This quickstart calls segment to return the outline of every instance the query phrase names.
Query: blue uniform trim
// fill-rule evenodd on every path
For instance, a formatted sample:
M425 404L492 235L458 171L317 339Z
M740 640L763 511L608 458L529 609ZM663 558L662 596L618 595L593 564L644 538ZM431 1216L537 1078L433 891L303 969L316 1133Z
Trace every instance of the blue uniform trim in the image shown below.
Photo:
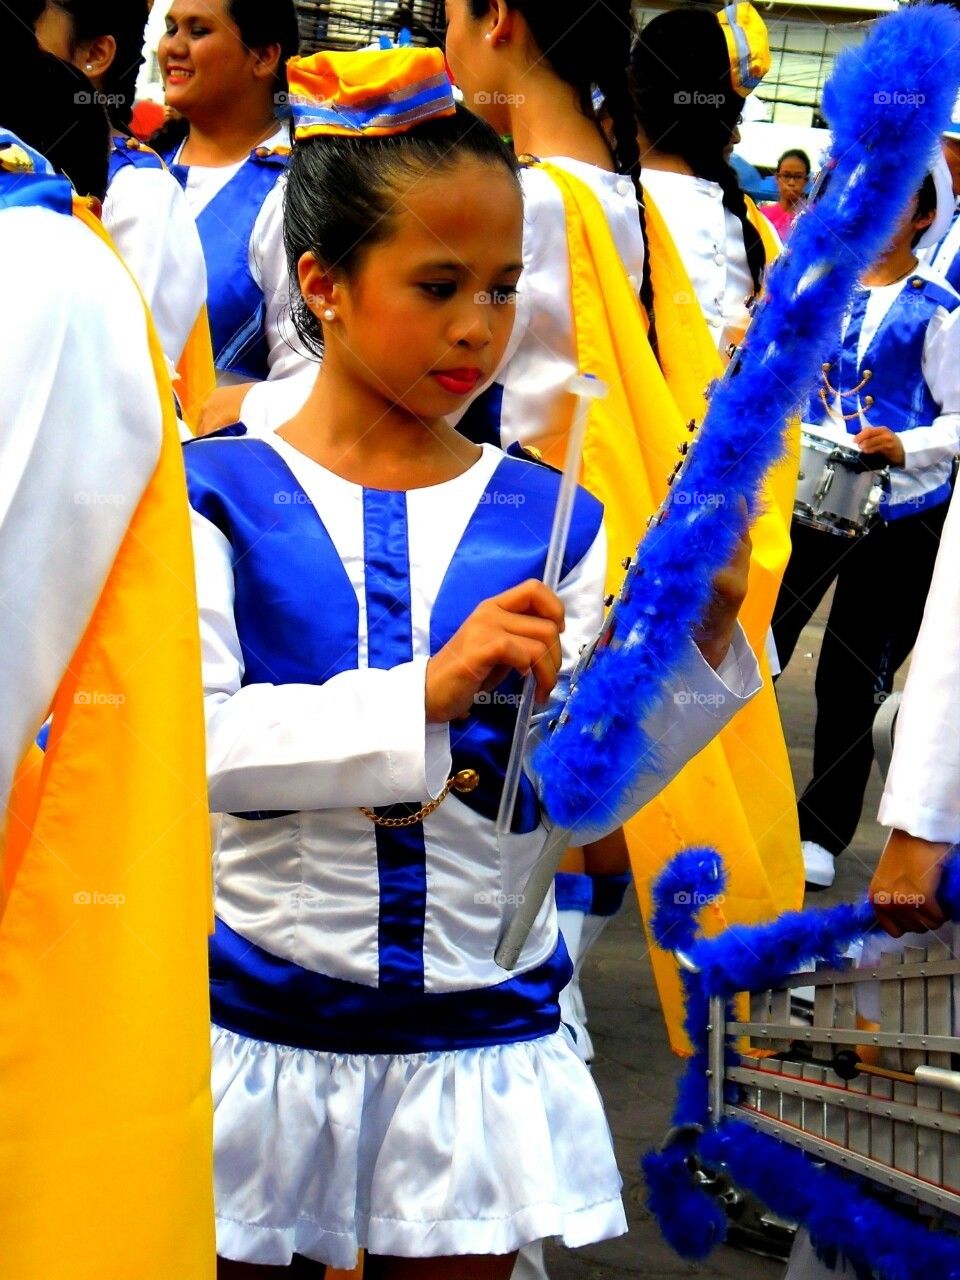
M241 424L186 444L184 453L191 506L219 529L231 546L235 588L234 612L244 665L243 683L318 684L359 664L359 609L356 594L323 521L285 461L267 441L249 438ZM555 471L505 456L487 484L449 566L430 617L430 652L435 653L449 640L481 601L542 572L560 480ZM363 490L368 666L390 670L413 657L407 499L403 492ZM379 955L381 988L423 993L423 943L427 893L423 823L402 829L375 828L379 878ZM514 676L477 704L466 720L449 726L454 770L476 768L481 785L459 800L492 822L496 815L519 703L520 679ZM603 507L582 490L576 500L563 571L565 577L583 559L599 532ZM524 778L513 830L527 832L536 829L541 815L532 784ZM257 812L237 815L251 820L279 815Z
M132 167L140 169L165 169L166 167L160 155L145 145L138 143L134 146L129 146L131 140L124 138L113 138L108 161L108 185L112 184L119 172L126 167Z
M363 489L364 534L364 571L369 668L388 670L413 660L409 550L406 493ZM374 827L378 859L379 891L379 986L424 991L423 944L427 895L425 842L422 822L403 828ZM391 816L392 809L380 809L381 816Z
M256 221L266 200L288 163L288 156L271 151L263 155L253 152L235 175L198 215L197 226L204 252L208 283L208 306L215 367L256 381L265 380L269 373L268 349L264 330L266 310L263 293L250 271L249 249ZM186 190L190 167L171 163L170 170Z
M16 146L26 153L34 167L32 172L22 171L10 172L0 166L0 210L21 207L41 207L62 215L72 216L74 192L68 180L56 173L44 157L11 132L0 128L0 149Z
M952 481L949 479L935 489L925 492L915 499L892 504L884 498L881 503L881 514L884 519L891 522L906 518L934 508L949 500L952 492Z
M504 386L498 383L493 383L472 402L457 425L458 432L476 444L491 444L499 448L502 447L501 425L503 408Z
M458 992L431 993L393 988L374 988L316 973L274 956L240 936L218 919L210 950L212 1020L216 1025L251 1039L322 1052L376 1054L398 1054L458 1050L526 1041L556 1032L560 1022L558 994L571 978L573 969L562 938L548 961L520 975L490 987Z
M560 872L555 876L554 882L556 906L558 911L577 911L586 915L590 910L593 897L591 878L584 874Z
M868 421L902 432L931 424L942 412L922 373L923 352L928 327L939 307L951 313L960 305L960 297L947 286L918 274L907 280L881 322L862 357L857 353L870 291L861 286L855 294L850 319L837 356L826 374L833 387L846 393L841 399L843 414L854 414L860 407ZM881 515L887 520L902 519L939 505L949 497L951 487L948 479L914 498L891 504L888 493L881 501ZM816 425L829 417L818 393L809 400L809 421ZM862 427L857 415L844 423L848 434L856 435ZM872 374L856 394L852 392L862 381L866 369ZM864 403L869 395L873 403Z
M245 438L245 428L239 423L212 436L188 442L183 448L191 506L220 530L232 546L235 586L234 612L244 664L243 684L319 684L358 665L359 608L355 592L323 522L286 462L265 441ZM273 811L257 811L237 815L252 820L281 816Z

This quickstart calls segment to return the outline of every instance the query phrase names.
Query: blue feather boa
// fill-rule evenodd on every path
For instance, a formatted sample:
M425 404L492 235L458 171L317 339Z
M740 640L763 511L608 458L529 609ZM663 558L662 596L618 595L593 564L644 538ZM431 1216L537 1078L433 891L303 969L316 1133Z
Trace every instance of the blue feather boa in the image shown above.
M690 1160L723 1172L733 1183L757 1196L779 1214L806 1227L818 1252L831 1265L842 1254L864 1280L960 1280L960 1238L937 1234L892 1210L851 1178L738 1121L725 1119L714 1126L708 1111L708 1047L709 999L718 995L728 1000L737 991L770 989L817 960L836 961L848 945L874 924L874 912L867 901L804 913L789 913L770 925L734 926L712 940L697 937L697 914L726 884L722 860L714 850L695 848L678 853L654 884L653 933L661 946L684 951L698 971L685 971L686 1029L695 1050L679 1082L671 1136L663 1150L646 1153L642 1164L648 1187L648 1204L666 1239L681 1256L701 1260L725 1237L726 1221L717 1203L693 1177ZM949 919L960 920L960 847L946 861L937 896Z
M764 477L783 452L784 423L811 390L822 363L830 354L850 296L863 269L878 257L927 170L960 84L959 59L940 56L960 41L960 17L945 5L904 9L876 22L863 45L840 55L824 94L824 109L833 130L832 158L817 198L795 224L788 247L769 273L765 295L737 357L714 389L701 431L660 515L638 548L638 558L608 619L609 643L598 646L576 678L556 728L536 752L533 764L550 821L571 831L609 829L620 821L620 804L639 774L656 770L656 748L641 726L683 661L689 638L708 607L714 577L730 560L744 526L742 499L754 515Z

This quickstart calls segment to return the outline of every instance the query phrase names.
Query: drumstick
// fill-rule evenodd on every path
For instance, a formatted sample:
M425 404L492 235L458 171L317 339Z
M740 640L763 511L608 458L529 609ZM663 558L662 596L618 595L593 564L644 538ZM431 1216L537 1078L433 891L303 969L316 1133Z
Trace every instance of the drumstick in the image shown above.
M583 443L591 402L607 395L607 386L592 374L585 374L572 377L566 389L578 398L578 402L568 440L564 469L548 545L543 581L551 591L556 591L559 583L563 559L572 519L574 500L580 473ZM525 678L496 824L497 834L510 833L518 793L524 754L534 711L535 679L531 672Z
M580 469L583 444L591 402L607 395L608 387L592 374L572 377L567 389L579 399L567 445L564 470L545 563L544 582L553 591L559 585L563 556L568 538ZM517 907L495 952L495 962L504 970L513 970L550 889L568 843L569 833L565 828L554 828L524 887ZM534 709L535 680L531 672L525 679L496 825L498 834L510 833L525 751Z

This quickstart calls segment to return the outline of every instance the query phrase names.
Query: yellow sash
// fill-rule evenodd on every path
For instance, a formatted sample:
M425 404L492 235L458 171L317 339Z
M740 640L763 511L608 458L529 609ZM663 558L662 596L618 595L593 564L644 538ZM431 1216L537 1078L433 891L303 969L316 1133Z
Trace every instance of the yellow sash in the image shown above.
M210 862L197 610L184 473L164 356L151 326L151 353L166 415L158 465L135 511L92 616L53 701L51 734L42 764L32 751L24 763L7 812L0 950L0 1237L4 1274L19 1280L75 1280L214 1280L215 1260L206 942L210 916ZM109 244L109 238L88 212L76 214Z
M213 360L212 343L207 308L205 304L199 314L177 365L178 380L175 387L184 421L193 434L197 433L201 414L206 401L216 388L216 375Z
M610 387L609 397L591 408L581 482L603 502L609 545L607 590L617 590L622 579L621 557L632 553L649 517L662 499L690 418L703 419L705 386L721 373L721 365L679 256L657 211L648 203L647 226L656 303L657 329L666 381L650 349L643 312L631 287L600 203L586 185L555 165L541 165L561 190L565 207L579 368L599 375ZM763 513L752 528L753 548L750 589L741 619L764 675L764 689L678 777L625 828L643 917L649 919L651 882L668 859L684 845L711 844L723 854L730 879L726 899L707 923L713 931L729 923L767 920L801 904L803 885L795 795L779 715L764 654L766 635L789 550L788 534L796 472L796 460L774 469L763 494ZM690 1050L683 1029L679 974L672 955L658 949L651 941L651 955L672 1045L678 1053ZM551 460L563 465L556 445Z

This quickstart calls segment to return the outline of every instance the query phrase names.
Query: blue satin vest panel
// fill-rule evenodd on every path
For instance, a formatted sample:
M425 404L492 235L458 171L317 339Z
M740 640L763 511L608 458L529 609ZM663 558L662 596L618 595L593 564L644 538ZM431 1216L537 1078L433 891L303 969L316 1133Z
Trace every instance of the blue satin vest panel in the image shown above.
M364 573L368 658L369 668L388 670L413 660L407 495L402 492L363 489ZM421 993L424 989L423 945L427 896L426 857L423 824L419 822L403 828L374 827L378 864L379 890L378 944L380 988L399 988ZM380 809L379 816L398 816L389 809Z
M318 684L359 665L359 609L355 591L320 515L282 457L264 440L247 438L241 425L184 446L190 505L224 534L232 549L235 592L234 615L244 662L243 683ZM430 615L430 653L444 646L483 600L542 574L560 479L555 472L527 461L504 456L486 486L448 566ZM370 668L391 669L412 660L413 651L407 493L364 489L362 493L367 661ZM427 897L426 845L422 821L405 828L374 827L377 852L379 981L381 989L424 998L424 934ZM454 772L472 767L481 779L475 791L460 795L457 800L491 822L496 816L519 704L521 681L516 675L477 701L467 719L449 725ZM582 490L576 498L563 571L565 577L586 555L601 529L602 506ZM540 824L539 805L532 784L524 777L513 830L530 833ZM380 815L402 817L401 805ZM239 816L254 820L275 815L252 813Z
M211 1013L214 1024L251 1039L321 1052L376 1054L395 1054L468 1049L531 1040L557 1031L560 1020L558 994L572 976L572 966L561 936L552 957L540 966L491 987L460 992L432 993L388 987L375 988L321 975L274 956L239 936L218 918L210 945Z
M125 167L132 167L144 169L161 169L165 168L162 158L150 148L131 139L113 137L108 162L108 185L112 184L118 173Z
M16 147L22 150L33 164L33 172L20 170L12 171L0 167L0 209L20 207L42 207L62 215L72 216L74 192L68 180L55 172L47 160L13 133L0 127L0 149Z
M216 440L207 438L187 443L184 454L191 506L224 533L233 551L235 589L234 613L244 664L243 684L322 684L338 673L358 668L359 609L356 594L328 532L316 510L283 459L265 441L245 438Z
M319 683L358 665L358 607L355 593L320 517L284 461L264 440L209 437L186 444L184 451L191 505L222 532L233 548L235 569L235 617L245 664L244 683ZM482 601L530 578L542 578L560 478L556 472L526 460L505 456L488 483L449 565L431 614L430 653L443 647ZM365 534L368 556L368 638L371 666L409 661L409 648L401 636L409 634L409 586L391 585L391 563L405 564L406 542L397 532L400 510L406 520L405 495L366 490L364 496ZM496 817L523 682L515 673L489 694L479 695L468 717L449 726L454 770L474 768L481 778L478 788L458 799L490 821ZM562 573L565 577L584 557L601 530L603 506L581 489L576 498ZM534 831L541 817L533 786L524 775L513 825L514 832ZM217 434L223 437L246 436L240 425Z
M883 319L862 358L857 350L869 293L867 289L858 288L851 317L841 347L826 376L834 388L848 393L861 382L864 370L871 370L871 377L856 396L848 395L843 401L843 413L853 413L859 405L872 425L884 426L898 432L928 425L939 415L940 409L929 390L922 371L924 345L928 326L939 306L951 312L960 302L949 290L921 276L914 276L908 281ZM811 422L820 423L827 415L818 394L810 401ZM848 434L857 434L862 427L857 417L846 421ZM866 397L872 397L872 404L865 403Z
M197 226L204 252L208 282L208 307L215 367L257 381L266 380L269 373L268 348L264 329L266 310L263 292L250 271L249 248L256 222L265 201L289 163L287 155L253 152L236 174L199 214ZM171 163L171 171L184 188L188 185L189 167Z

